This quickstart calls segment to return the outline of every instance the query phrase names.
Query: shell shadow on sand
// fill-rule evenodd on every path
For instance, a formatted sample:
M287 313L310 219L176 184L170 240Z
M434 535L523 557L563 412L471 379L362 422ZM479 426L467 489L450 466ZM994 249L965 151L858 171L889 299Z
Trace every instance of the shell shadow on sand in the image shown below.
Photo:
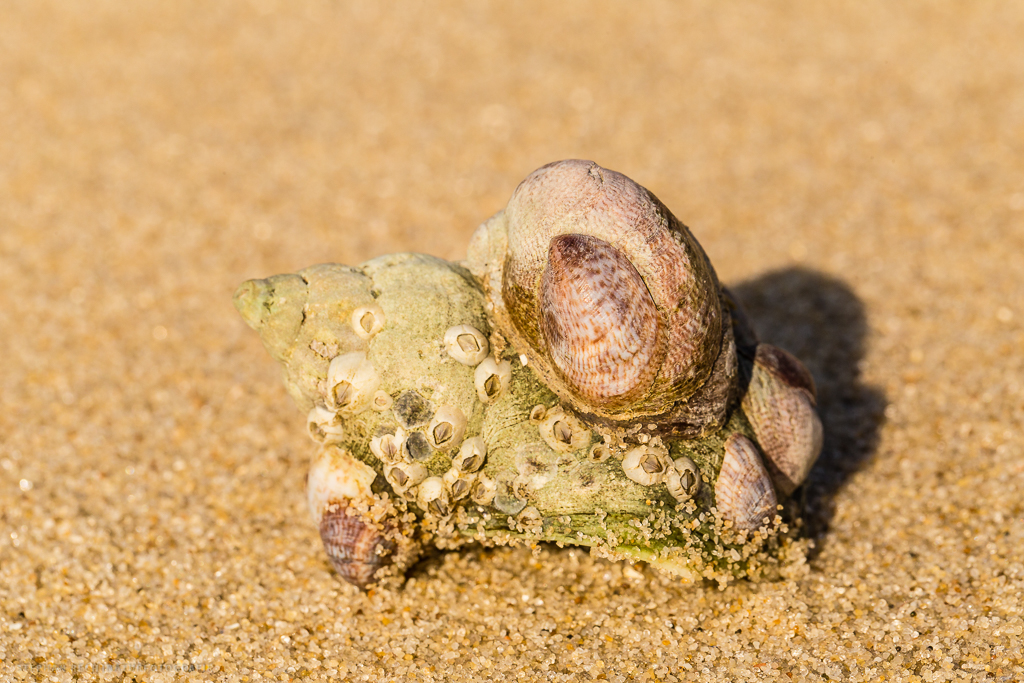
M818 397L817 408L824 427L824 442L822 452L803 488L803 515L806 535L816 541L812 558L823 548L835 509L834 498L851 475L865 466L877 448L886 400L880 388L861 383L860 370L867 333L867 323L863 304L849 286L830 275L799 267L795 267L767 273L732 288L746 310L761 340L789 351L801 359L814 376Z

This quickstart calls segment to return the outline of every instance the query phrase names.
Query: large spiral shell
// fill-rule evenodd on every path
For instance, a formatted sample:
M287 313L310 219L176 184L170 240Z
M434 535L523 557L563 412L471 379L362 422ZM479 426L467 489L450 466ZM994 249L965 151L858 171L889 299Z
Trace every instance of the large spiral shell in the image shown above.
M742 575L781 548L787 528L776 517L777 505L804 480L821 446L821 425L815 413L813 380L796 358L758 342L738 303L722 288L695 238L652 194L624 176L583 161L563 161L541 168L519 185L507 207L476 231L464 264L409 253L383 256L356 267L326 264L241 285L234 303L284 369L286 386L305 414L309 434L319 445L307 478L309 508L331 564L341 578L363 589L400 576L428 543L445 550L469 543L554 542L591 545L602 556L643 560L691 580L711 575Z

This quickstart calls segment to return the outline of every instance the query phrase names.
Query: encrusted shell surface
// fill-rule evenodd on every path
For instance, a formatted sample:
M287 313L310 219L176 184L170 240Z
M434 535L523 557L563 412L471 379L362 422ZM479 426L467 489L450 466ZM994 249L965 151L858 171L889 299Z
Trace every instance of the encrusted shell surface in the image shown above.
M710 511L713 505L734 529L754 530L775 519L776 502L804 477L820 445L820 423L814 413L813 384L786 357L757 342L737 303L717 282L693 236L644 188L588 162L564 162L541 169L524 182L507 209L479 229L465 266L411 253L380 257L355 268L327 264L241 286L235 304L285 369L287 388L305 412L312 437L326 444L314 461L309 477L310 509L338 575L365 588L391 563L400 571L425 540L447 549L469 542L556 542L591 546L601 556L650 561L661 569L693 578L721 571L741 574L785 543L785 523L751 535L728 534ZM737 338L742 342L744 383L737 382ZM503 295L527 284L531 295L508 302Z
M775 517L778 500L768 473L763 464L756 445L747 437L735 432L726 439L724 450L724 460L715 485L716 506L722 518L731 521L736 529L752 530L768 524Z

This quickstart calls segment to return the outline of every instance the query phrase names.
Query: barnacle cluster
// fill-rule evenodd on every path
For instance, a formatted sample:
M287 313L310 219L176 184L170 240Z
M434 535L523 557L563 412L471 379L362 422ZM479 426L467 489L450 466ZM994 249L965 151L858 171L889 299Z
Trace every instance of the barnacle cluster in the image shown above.
M643 560L686 578L760 575L789 540L778 505L805 479L822 445L813 381L801 362L779 349L760 343L690 232L651 193L626 177L590 162L569 160L539 168L518 186L507 207L476 230L465 262L453 263L420 254L391 254L354 267L331 264L244 283L235 294L236 307L284 369L286 387L307 416L308 433L319 445L308 479L309 505L331 563L343 578L362 588L409 567L426 544L450 549L472 541L493 544L551 542L589 546L603 556Z

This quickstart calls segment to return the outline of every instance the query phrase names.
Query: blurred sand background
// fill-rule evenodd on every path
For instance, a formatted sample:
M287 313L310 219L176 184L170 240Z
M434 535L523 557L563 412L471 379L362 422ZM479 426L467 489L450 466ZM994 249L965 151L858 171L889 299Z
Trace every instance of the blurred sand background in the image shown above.
M1024 680L1024 373L1024 5L1017 3L899 3L479 2L411 3L141 2L5 0L0 16L0 679L7 680L268 680L435 681ZM725 282L737 287L763 337L803 357L818 381L827 445L806 492L807 532L817 545L807 565L776 583L683 586L645 567L605 562L573 549L471 551L441 555L418 565L404 589L360 593L332 575L305 507L303 481L312 446L275 365L230 305L239 282L327 261L355 263L396 250L460 259L474 226L504 205L518 181L543 163L570 156L592 159L649 187L694 231Z

